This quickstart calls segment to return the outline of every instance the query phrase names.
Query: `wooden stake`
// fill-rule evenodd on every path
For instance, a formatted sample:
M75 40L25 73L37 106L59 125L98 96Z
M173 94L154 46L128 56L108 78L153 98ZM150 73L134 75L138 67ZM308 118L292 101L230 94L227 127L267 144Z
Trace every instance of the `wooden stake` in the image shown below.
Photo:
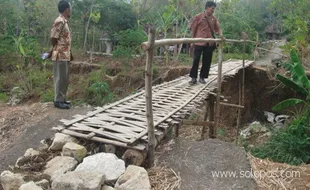
M243 48L243 53L242 70L242 75L243 76L239 77L239 105L243 106L244 104L244 93L245 77L245 44L245 39L244 37ZM237 124L236 136L235 141L236 145L238 142L239 132L241 120L241 114L242 110L240 109L238 109Z
M222 71L223 53L223 42L220 42L219 45L219 55L218 72L217 90L216 105L216 113L215 124L214 128L215 136L216 138L218 127L219 127L220 113L220 108L221 90L222 75Z
M215 105L215 99L216 99L214 95L211 95L209 96L210 98L208 102L208 118L209 122L214 122L214 115L215 115L214 113L215 109L214 111ZM209 125L209 138L216 138L216 131L214 129L214 125Z
M149 30L148 43L150 47L147 52L147 57L145 75L145 87L146 107L146 112L148 131L148 167L152 167L154 165L155 149L155 141L154 124L153 120L152 99L152 75L153 75L152 71L152 67L154 52L154 47L153 47L155 40L155 32L156 34L155 28L150 28Z

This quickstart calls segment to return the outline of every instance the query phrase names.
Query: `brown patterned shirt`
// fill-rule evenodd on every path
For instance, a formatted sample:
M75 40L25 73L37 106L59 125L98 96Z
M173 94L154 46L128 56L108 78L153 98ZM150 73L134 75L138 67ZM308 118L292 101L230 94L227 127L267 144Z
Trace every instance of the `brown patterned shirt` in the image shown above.
M207 16L205 12L201 12L203 13L197 14L192 20L192 24L191 22L190 27L193 39L194 38L213 38L211 30L209 26L210 25L214 33L219 33L220 31L220 26L218 21L216 17L212 15L213 16ZM211 45L215 43L213 42L198 42L194 45L205 46L209 43ZM207 18L209 22L209 23L208 25Z
M52 60L54 61L58 60L59 61L70 61L71 49L71 33L69 28L68 21L61 15L58 17L57 17L53 24L53 26L51 30L51 38L56 38L57 40L57 44L54 48L53 46Z

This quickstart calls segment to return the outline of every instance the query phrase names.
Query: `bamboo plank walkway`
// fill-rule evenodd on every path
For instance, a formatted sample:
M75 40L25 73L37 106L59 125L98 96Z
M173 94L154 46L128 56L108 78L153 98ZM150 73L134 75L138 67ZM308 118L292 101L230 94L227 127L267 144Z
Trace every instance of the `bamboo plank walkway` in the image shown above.
M53 128L55 131L81 138L122 147L126 147L139 150L145 150L147 146L147 125L145 99L145 91L143 90L135 94L125 98L119 101L103 107L99 107L94 111L90 112L85 115L77 115L71 120L61 120L62 125ZM162 140L167 131L172 124L176 124L197 108L197 106L201 105L208 92L212 91L216 88L217 76L217 65L213 65L210 70L210 77L206 80L207 84L199 84L191 86L187 83L191 79L187 76L180 77L172 81L161 84L153 87L153 109L155 133L158 143ZM230 60L223 63L223 77L232 76L236 74L242 67L242 60ZM250 66L254 61L245 61L245 67Z

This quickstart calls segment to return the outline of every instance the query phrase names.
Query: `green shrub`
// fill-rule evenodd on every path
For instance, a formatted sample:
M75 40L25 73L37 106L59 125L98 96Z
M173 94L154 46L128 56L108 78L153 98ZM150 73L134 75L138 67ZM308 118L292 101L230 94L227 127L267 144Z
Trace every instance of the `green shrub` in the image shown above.
M291 72L291 78L278 74L277 73L276 77L281 83L290 88L296 92L303 97L303 99L297 98L291 98L283 101L279 103L275 106L273 108L274 111L279 111L298 104L303 104L304 111L297 115L296 117L288 127L276 133L263 145L258 147L251 150L252 154L260 158L268 158L274 161L286 163L293 165L298 165L303 163L310 164L310 95L310 82L306 75L300 59L295 51L291 51L291 62L287 65L287 69Z
M88 87L86 94L86 102L87 102L93 105L101 106L114 100L114 95L109 88L108 84L106 82L100 81L101 82L97 82L93 83L90 87Z
M119 45L115 47L117 48L111 53L113 53L113 57L118 58L131 58L134 52L132 49L132 48L122 46Z
M192 65L192 60L193 58L187 54L180 54L178 58L179 62L183 65Z
M119 58L128 58L135 54L140 54L142 51L140 45L143 42L147 40L147 36L143 31L141 28L138 28L134 30L130 29L121 31L115 34L114 37L117 40L118 44L116 47L116 49L112 52L114 57Z
M258 147L251 149L251 153L255 156L263 159L267 158L274 161L283 163L287 163L293 165L299 165L303 163L310 164L310 148L309 125L307 125L307 120L305 117L301 117L292 122L292 124L288 128L281 130L273 135L266 143Z
M8 100L8 95L6 93L0 92L0 102L7 102Z
M54 99L54 90L52 89L48 89L46 90L45 90L40 93L41 101L44 102L52 102Z
M136 48L139 47L142 42L147 41L147 36L142 29L138 28L134 30L131 29L125 30L118 32L115 36L118 41L118 45L126 47L132 47Z

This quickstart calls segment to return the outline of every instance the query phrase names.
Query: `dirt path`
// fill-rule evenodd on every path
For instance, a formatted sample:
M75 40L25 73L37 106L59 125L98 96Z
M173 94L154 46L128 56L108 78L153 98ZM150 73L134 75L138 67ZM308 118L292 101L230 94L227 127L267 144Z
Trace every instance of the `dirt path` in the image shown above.
M210 139L202 141L194 141L180 137L175 140L172 146L170 146L169 150L162 153L159 157L159 163L166 165L171 168L177 173L179 172L181 177L181 190L234 190L249 189L253 190L257 188L253 179L249 177L251 170L249 162L243 149L234 145L234 144L221 141L217 139ZM235 175L230 177L227 175ZM221 172L227 172L225 173L219 173Z
M272 52L267 52L264 56L260 57L259 58L259 59L255 61L255 64L259 66L273 66L271 65L276 66L274 65L273 65L273 61L274 61L278 60L282 58L281 53L282 55L282 49L280 47L284 45L285 45L286 41L285 40L281 40L281 41L274 43L271 49ZM262 49L261 51L263 51Z
M62 110L54 108L51 103L45 104L36 103L30 105L12 106L0 105L0 148L0 174L3 170L8 169L8 165L14 164L19 157L23 155L25 151L29 148L35 148L39 146L39 142L43 139L52 137L54 133L51 128L60 124L59 120L64 119L72 119L72 116L78 114L84 114L92 108L78 107L80 108L74 107L69 110Z

